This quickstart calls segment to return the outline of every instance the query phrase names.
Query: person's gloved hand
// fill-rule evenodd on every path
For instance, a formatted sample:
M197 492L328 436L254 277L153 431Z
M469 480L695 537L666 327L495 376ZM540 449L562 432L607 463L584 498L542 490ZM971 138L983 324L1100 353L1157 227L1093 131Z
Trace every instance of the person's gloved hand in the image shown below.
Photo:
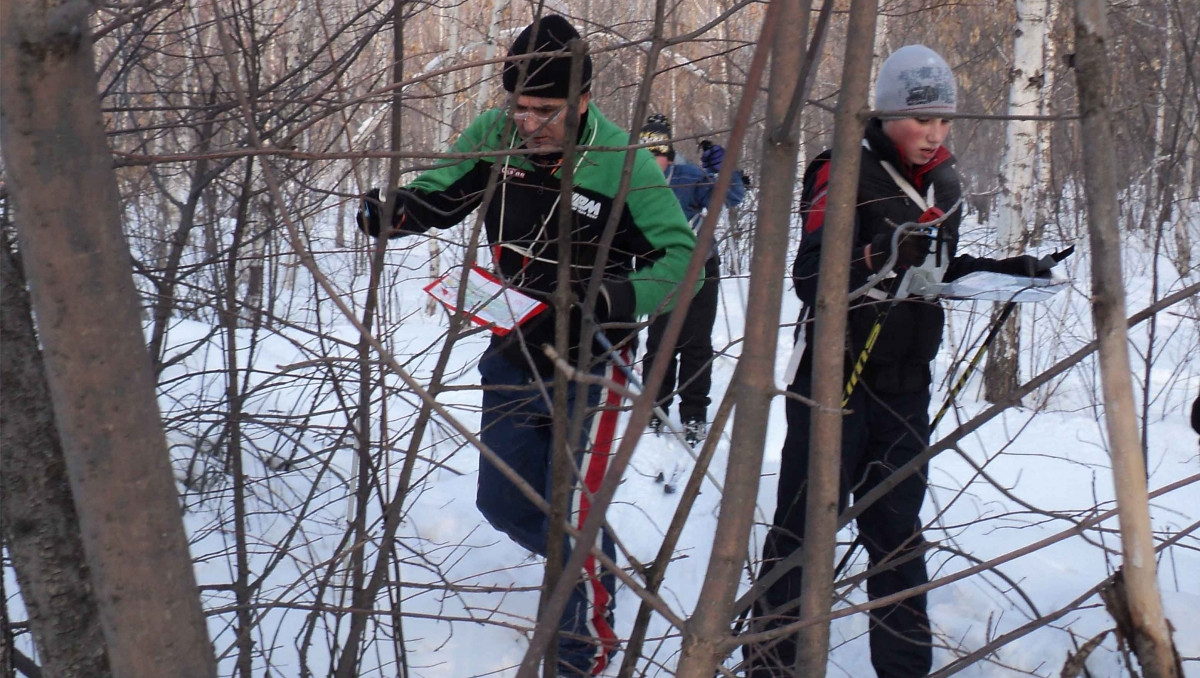
M752 188L752 179L750 173L743 171L742 175L742 182L746 189Z
M359 209L356 214L356 222L359 230L365 234L375 238L380 238L383 207L383 202L379 188L372 188L362 195ZM402 220L403 210L403 203L398 202L396 209L396 214L393 220L393 226ZM388 238L398 238L400 233L389 228Z
M372 188L361 197L359 209L356 214L356 222L360 231L367 235L378 238L380 231L382 205L379 188Z
M701 164L704 169L713 174L719 173L723 160L725 152L722 146L709 140L704 140L699 143L702 150L701 157Z
M596 324L615 323L626 323L634 321L635 295L632 283L626 278L613 278L603 279L593 311ZM586 285L579 290L578 298L581 302L585 299Z
M896 258L895 269L919 266L924 262L932 246L932 238L915 230L906 230L901 234L896 247ZM889 259L892 251L892 232L888 231L877 235L872 240L870 246L870 262L872 270L879 271Z
M1031 255L1020 255L999 260L995 265L995 272L1024 277L1048 278L1052 277L1051 271L1055 262L1049 257L1038 258Z
M596 325L612 323L630 323L634 322L635 294L632 284L627 278L607 277L602 281L592 312L592 316ZM573 332L577 332L582 322L582 313L588 282L582 281L572 285L575 299L570 308L570 323ZM529 292L530 296L537 298L547 304L547 308L540 313L529 323L530 327L535 324L553 328L557 314L554 300L544 293Z

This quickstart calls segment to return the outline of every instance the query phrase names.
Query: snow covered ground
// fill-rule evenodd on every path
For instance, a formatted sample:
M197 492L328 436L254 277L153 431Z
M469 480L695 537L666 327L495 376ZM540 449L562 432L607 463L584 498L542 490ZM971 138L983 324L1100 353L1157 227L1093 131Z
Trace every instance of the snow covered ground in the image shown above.
M944 452L931 463L929 496L923 513L929 540L941 546L928 557L931 577L948 577L983 560L1000 557L1069 530L1078 522L1115 506L1098 395L1098 371L1091 357L1025 399L1027 407L1013 409L977 428L957 450ZM389 592L392 600L402 599L408 665L414 677L512 676L523 655L538 601L542 564L491 528L474 508L476 455L446 430L425 450L441 464L417 469L419 496L411 502L398 540L409 553L401 572L407 587ZM1114 571L1121 561L1117 520L1008 561L990 571L935 589L928 598L937 636L935 670L1038 617L1063 609ZM1136 396L1149 394L1149 484L1151 491L1200 472L1197 439L1187 424L1185 410L1200 389L1194 298L1190 307L1159 315L1150 387ZM668 438L643 437L609 516L622 545L640 562L652 561L680 495L666 494L654 476L677 463L684 452ZM1095 595L1051 623L1014 640L958 675L986 677L1057 676L1072 650L1113 624ZM1027 379L1092 340L1085 253L1067 264L1075 284L1053 300L1025 310L1023 376ZM1191 533L1162 557L1159 574L1165 603L1189 677L1200 677L1200 540ZM720 492L707 481L681 540L661 594L676 613L686 618L694 608L708 561ZM419 274L390 287L392 312L405 319L391 330L390 343L408 354L444 331L445 315L415 313L425 303ZM714 369L713 402L721 399L732 375L744 322L746 279L726 279L714 345L729 347ZM954 301L942 356L938 360L936 404L942 402L945 375L982 333L991 305ZM871 677L864 615L834 621L830 676ZM781 400L771 413L751 556L757 558L773 505L784 426ZM1154 526L1163 534L1178 533L1200 520L1200 486L1191 484L1152 501ZM680 644L678 634L656 616L640 668L647 676L672 675ZM1150 302L1151 258L1133 248L1128 309L1131 314ZM956 409L941 423L935 440L984 410L976 377L959 396ZM1127 675L1111 634L1087 663L1093 677ZM477 383L472 366L485 340L474 336L454 349L458 385ZM477 425L476 392L452 391L439 397L469 429ZM276 341L258 359L263 365L286 365L306 359L293 345ZM617 595L617 632L628 635L639 600L624 588ZM277 651L290 644L303 619L272 610L278 618ZM1144 376L1148 330L1143 325L1132 331L1136 377ZM227 560L207 560L197 568L203 581L228 580ZM318 563L331 555L329 544L316 541L295 565ZM726 436L711 470L719 484L730 448ZM337 485L317 483L336 503L322 514L344 512ZM786 324L795 320L798 303L787 289L781 316ZM226 549L225 536L212 535L199 540L199 551ZM782 328L778 364L781 373L790 349L791 328ZM401 419L412 398L395 397L389 400L389 416ZM188 525L199 535L212 518L201 506ZM213 620L219 649L232 643L231 629ZM287 651L276 654L278 675L289 675ZM850 575L866 568L861 552L847 570ZM859 588L848 594L849 603L866 600ZM395 674L381 655L379 675ZM393 476L401 465L399 452L389 461ZM335 329L351 340L355 334L343 324ZM848 527L839 538L848 544L854 532ZM407 365L419 377L428 366ZM276 393L281 400L304 395Z
M931 493L922 517L931 525L926 537L986 561L1066 530L1098 506L1111 509L1113 492L1103 432L1092 409L1076 403L1062 409L1049 404L1046 411L1014 410L984 426L963 445L963 454L943 453L931 465ZM1112 572L1120 560L1116 520L1109 520L1105 532L1073 537L1000 566L997 573L975 576L931 592L930 612L943 646L934 653L937 668L1034 618L1065 606ZM486 551L465 549L450 574L462 573L470 583L529 589L500 602L503 615L528 623L536 611L540 564L483 522L473 508L473 479L463 458L458 460L463 477L438 477L421 499L431 516L418 505L411 519L424 536L448 543L490 544ZM609 516L624 545L642 563L653 559L680 495L665 494L654 476L683 454L672 440L644 436ZM511 675L526 646L522 632L460 623L430 625L428 639L410 649L424 676ZM1057 675L1071 650L1112 624L1094 595L1083 607L1003 647L989 659L961 672L965 676ZM1196 441L1183 414L1183 398L1200 386L1193 369L1191 380L1178 384L1151 424L1151 489L1200 472ZM686 615L693 609L704 576L718 509L719 493L708 483L681 538L677 560L670 567L662 595L678 614ZM1194 535L1162 562L1160 577L1178 648L1185 657L1200 657L1200 562ZM858 615L834 622L830 676L870 676L865 617ZM1200 489L1193 485L1154 501L1155 528L1175 532L1197 521ZM774 506L775 479L785 425L780 401L772 411L757 518L767 522ZM678 635L659 617L650 631L648 675L671 675L679 647ZM723 287L728 327L717 332L739 336L743 281L729 280ZM1120 660L1110 636L1087 663L1094 676L1121 676ZM930 557L931 576L948 576L975 563L938 551ZM617 597L618 634L628 634L639 599L625 589ZM722 395L733 370L733 359L719 359L714 375L714 400ZM972 385L965 391L958 416L967 419L984 409ZM472 596L467 603L482 611L497 606L494 594ZM712 468L720 480L728 447L726 439ZM757 558L766 525L757 528L751 551ZM442 596L430 593L429 610L444 609ZM860 553L847 573L864 570L866 560ZM784 318L795 318L795 305L789 299ZM955 427L952 417L938 429L943 434ZM1186 675L1200 675L1200 666L1191 662ZM851 603L866 600L859 589L850 596ZM780 365L790 346L781 343ZM459 649L487 647L485 654ZM852 533L848 527L841 541L850 542Z
M257 368L245 383L262 385L247 403L246 434L256 450L245 459L251 480L251 561L257 575L269 570L260 593L255 646L271 660L256 659L255 675L296 676L302 653L314 675L325 675L335 636L331 614L310 615L316 592L323 607L349 602L330 593L345 581L325 577L351 514L354 467L336 392L353 401L354 383L329 385L338 358L352 358L357 332L318 295L307 292L287 301L289 318L323 318L319 334L285 327L260 333L253 354L243 348L239 363ZM981 426L931 463L926 538L940 547L929 556L930 575L940 579L1067 531L1077 523L1114 506L1095 359L1089 358L1026 398L1025 404ZM410 675L431 678L515 675L536 613L543 564L487 525L474 506L477 455L451 428L440 423L427 433L398 540L402 586L383 592L376 607L404 614L404 645ZM1121 563L1118 524L1115 519L929 593L930 612L936 631L935 670L1038 617L1066 607L1109 575ZM200 584L226 584L233 575L231 511L215 455L201 453L222 419L200 405L223 394L221 340L206 322L186 319L171 330L172 353L200 347L164 374L161 404L171 426L177 472L198 488L208 479L210 494L188 494L186 519ZM1195 298L1158 316L1152 366L1146 369L1150 330L1144 324L1131 331L1138 404L1148 396L1149 486L1152 491L1200 472L1197 437L1188 426L1185 410L1200 390L1200 345ZM654 558L681 495L665 493L654 476L685 458L677 443L648 435L642 439L608 516L624 548L643 564ZM1071 651L1113 624L1095 595L1054 621L1014 640L957 675L976 677L1057 676ZM1025 308L1022 375L1028 379L1092 340L1086 252L1067 261L1073 286L1050 301ZM405 254L389 252L387 341L418 381L426 382L446 325L445 313L425 314L424 274L406 258L423 256L423 247ZM1191 532L1162 555L1159 572L1163 597L1188 677L1200 676L1200 540ZM695 607L711 548L721 493L707 480L668 571L661 594L677 615L687 617ZM725 279L714 344L727 350L715 363L713 400L720 401L733 373L745 318L745 277ZM941 403L948 374L983 332L991 305L953 302L942 355L936 363L934 403ZM834 621L829 676L871 677L863 614ZM757 558L771 513L785 428L781 400L771 414L750 557ZM1151 303L1154 264L1164 276L1157 297L1186 285L1132 239L1126 254L1129 314ZM1200 517L1200 485L1191 484L1152 500L1152 516L1159 538L1193 528ZM661 617L654 618L639 671L649 676L673 676L681 640ZM234 635L227 591L206 591L213 638L226 676L232 671ZM479 381L473 366L486 339L478 334L459 343L452 353L448 384L467 387ZM397 676L394 641L372 625L365 675ZM935 439L985 410L977 377L964 389ZM469 430L477 429L477 390L445 390L437 399ZM417 400L389 375L388 431L404 431ZM1111 634L1087 662L1093 678L1129 675ZM777 371L786 364L799 302L785 289ZM382 496L390 496L403 462L403 437L378 462L384 466ZM617 632L628 635L639 600L623 588L617 594ZM324 271L351 288L344 252L317 255ZM719 484L730 449L727 436L719 446L711 474ZM293 441L279 431L294 431L316 455L296 459ZM861 552L847 569L850 576L866 568ZM866 600L861 588L848 593L849 604ZM238 342L248 347L253 331L243 329ZM372 411L376 428L384 408L377 403ZM852 526L838 537L844 544L853 540Z

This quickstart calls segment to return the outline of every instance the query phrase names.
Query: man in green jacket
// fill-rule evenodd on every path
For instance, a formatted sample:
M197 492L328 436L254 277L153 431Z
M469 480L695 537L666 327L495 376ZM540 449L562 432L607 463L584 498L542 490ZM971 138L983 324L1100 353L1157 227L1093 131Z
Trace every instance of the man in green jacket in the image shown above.
M568 102L572 58L566 44L580 35L563 17L548 14L525 29L512 44L509 56L534 55L527 59L506 62L502 79L509 96L507 108L487 111L474 120L451 147L452 154L483 154L451 161L425 173L397 192L397 213L388 228L381 227L379 192L368 193L357 218L361 229L373 236L397 237L455 224L482 208L493 272L505 285L545 302L556 289L560 257L569 255L571 287L577 301L571 306L569 360L591 376L585 402L576 403L576 383L568 385L568 407L583 406L588 412L578 450L568 520L579 529L587 518L590 496L600 488L613 447L622 395L607 385L626 385L622 367L630 365L636 338L635 317L670 308L694 248L695 237L655 161L646 150L637 149L628 196L618 211L610 248L603 259L604 231L614 212L626 152L597 150L628 145L629 134L605 118L591 101L592 59L584 55L578 105ZM479 365L483 387L480 439L548 500L550 489L552 390L541 383L551 381L554 367L542 347L554 345L553 310L534 316L503 336L495 334ZM613 629L614 577L591 556L560 622L559 657L563 675L598 675L607 665L618 643ZM476 504L492 525L535 554L546 555L548 517L524 497L493 464L481 456ZM590 314L617 350L612 355L596 342L585 352L581 329L585 311L579 302L592 275L601 276L600 294ZM561 200L570 200L570 253L560 252L558 207ZM577 150L564 158L563 152L568 116L578 119ZM574 178L568 195L562 182L564 162L571 162ZM611 558L615 548L605 530L599 544ZM488 183L495 172L497 184L486 202ZM566 554L577 545L568 537ZM587 352L595 358L578 365Z

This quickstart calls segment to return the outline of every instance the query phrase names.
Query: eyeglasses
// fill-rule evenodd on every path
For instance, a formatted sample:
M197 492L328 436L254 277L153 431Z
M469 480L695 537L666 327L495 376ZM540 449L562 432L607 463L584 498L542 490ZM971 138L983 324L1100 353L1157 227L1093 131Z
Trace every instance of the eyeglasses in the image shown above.
M560 118L566 109L565 105L557 107L553 109L543 108L538 109L524 108L513 105L510 108L510 114L514 121L522 122L529 120L542 125L550 124Z

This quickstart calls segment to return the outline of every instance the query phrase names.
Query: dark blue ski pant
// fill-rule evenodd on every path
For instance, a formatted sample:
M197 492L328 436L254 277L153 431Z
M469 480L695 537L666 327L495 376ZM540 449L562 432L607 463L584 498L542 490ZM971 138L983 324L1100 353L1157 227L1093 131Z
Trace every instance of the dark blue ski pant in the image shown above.
M487 354L479 365L483 389L480 439L549 503L551 487L552 419L553 386L546 385L547 398L526 366L514 364L500 352ZM584 563L582 575L561 618L558 644L560 675L573 676L597 675L605 669L618 643L613 627L615 577L590 554ZM569 521L576 529L582 528L590 510L590 497L599 489L613 452L622 395L597 383L587 387L587 417L575 456L576 473L569 506ZM549 518L489 461L480 455L477 506L490 524L532 552L545 557ZM626 385L626 375L607 360L591 371L608 383ZM598 536L603 552L611 558L615 556L614 545L606 529ZM582 404L575 401L576 383L568 384L568 406L572 412ZM576 543L568 535L564 552L568 558ZM627 361L630 353L622 350L622 359Z

